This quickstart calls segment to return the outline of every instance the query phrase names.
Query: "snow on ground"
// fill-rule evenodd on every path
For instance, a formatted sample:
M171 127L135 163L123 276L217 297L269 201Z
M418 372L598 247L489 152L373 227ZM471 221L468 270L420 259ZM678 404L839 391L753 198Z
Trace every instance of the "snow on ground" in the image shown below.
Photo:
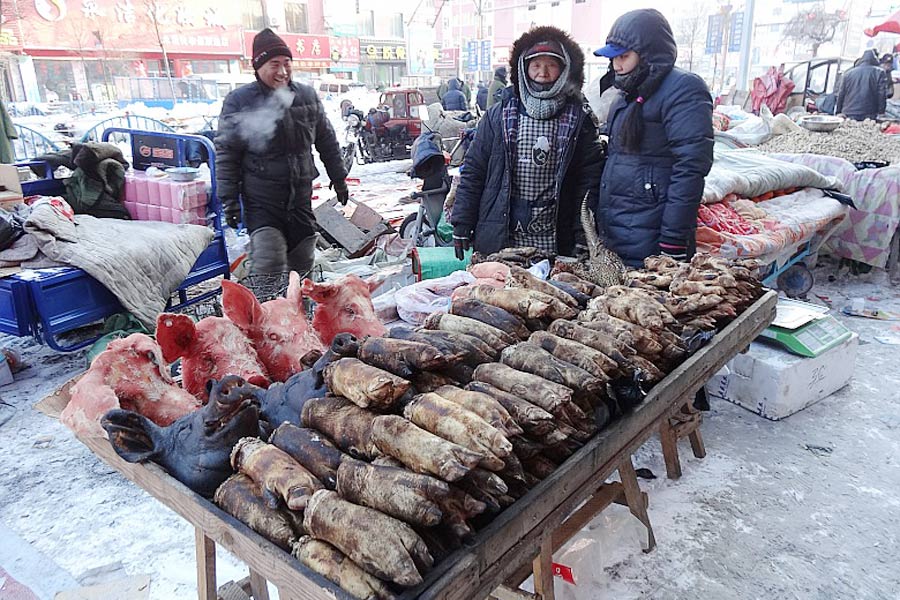
M829 263L817 269L817 295L830 297L839 319L862 336L855 377L848 387L786 420L773 423L725 402L715 402L702 427L708 454L705 460L692 459L685 443L681 449L684 475L679 481L667 481L658 442L654 437L635 457L635 466L649 468L660 478L640 483L650 496L650 515L659 545L655 551L644 555L636 542L639 531L620 512L601 517L579 538L581 552L556 557L576 569L577 586L558 581L557 588L562 598L747 599L827 598L896 599L900 578L897 568L900 471L897 466L900 454L900 372L897 368L897 347L880 343L874 336L897 335L899 323L845 317L837 312L854 297L875 298L882 309L900 311L900 294L879 272L870 277L839 276L835 282L827 279L837 269ZM0 391L0 531L9 531L1 558L23 543L49 558L42 570L62 582L101 566L120 562L127 574L151 576L150 598L157 600L196 598L193 531L185 521L101 463L58 422L32 409L33 405L85 367L84 353L57 354L26 339L4 338L3 344L17 350L30 367ZM242 578L247 573L239 561L219 550L218 581ZM8 563L0 566L27 583L27 576ZM45 586L41 598L53 598Z

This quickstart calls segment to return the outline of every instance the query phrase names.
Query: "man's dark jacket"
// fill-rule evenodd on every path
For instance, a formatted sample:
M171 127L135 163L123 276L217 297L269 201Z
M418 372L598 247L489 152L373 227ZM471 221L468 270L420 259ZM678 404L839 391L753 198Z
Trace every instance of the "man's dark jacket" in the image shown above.
M584 239L579 216L581 202L586 193L590 195L589 204L594 204L602 163L602 148L596 130L581 92L584 80L584 55L576 43L562 31L552 27L537 27L525 34L514 43L511 54L512 85L504 90L501 100L490 107L479 123L475 138L466 155L450 221L455 226L465 226L474 230L473 246L480 253L491 253L508 246L510 237L511 182L512 172L507 158L515 155L515 148L508 148L502 114L506 106L517 105L520 111L524 110L518 98L518 80L516 64L521 54L538 42L553 39L564 45L572 63L569 76L570 84L566 92L570 103L578 106L575 139L568 144L566 154L561 158L556 179L556 189L558 197L557 226L557 248L560 255L573 255L576 242Z
M284 230L289 217L294 239L300 239L315 233L315 221L311 206L312 182L319 174L315 166L312 151L314 144L332 182L344 181L346 175L335 133L313 88L293 82L283 90L275 91L258 81L241 87L228 94L224 102L215 139L217 193L225 209L237 207L240 195L243 204L245 225L251 231L268 226Z
M466 96L460 90L458 80L454 79L451 79L448 84L448 90L442 97L441 102L444 109L450 111L463 111L467 110Z
M886 91L889 85L888 77L884 69L879 66L879 62L873 50L867 50L864 54L858 65L850 69L843 74L839 89L836 110L851 119L858 120L875 119L877 115L885 113L886 107Z
M694 252L697 214L704 187L704 179L711 167L713 159L712 101L707 86L699 76L673 67L659 87L643 104L643 135L640 147L636 152L627 151L622 144L622 126L628 103L623 95L611 104L607 125L609 136L609 153L601 180L598 206L595 213L599 233L609 247L629 265L639 266L645 257L658 254L660 242L685 247L689 256ZM634 18L623 17L617 20L606 41L637 51L643 62L672 68L676 58L675 40L654 33L660 31L662 15L655 11L634 11Z

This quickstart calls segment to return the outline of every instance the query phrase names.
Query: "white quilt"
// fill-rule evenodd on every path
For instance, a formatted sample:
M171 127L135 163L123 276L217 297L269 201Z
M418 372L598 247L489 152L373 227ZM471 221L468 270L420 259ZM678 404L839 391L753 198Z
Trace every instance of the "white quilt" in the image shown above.
M26 231L34 236L41 251L48 257L60 263L80 268L99 281L115 295L126 309L132 313L150 330L154 331L157 314L164 310L167 300L183 281L200 255L208 246L214 235L209 228L197 225L181 225L152 221L130 221L105 218L101 219L88 215L76 215L74 224L47 204L36 206L24 225Z

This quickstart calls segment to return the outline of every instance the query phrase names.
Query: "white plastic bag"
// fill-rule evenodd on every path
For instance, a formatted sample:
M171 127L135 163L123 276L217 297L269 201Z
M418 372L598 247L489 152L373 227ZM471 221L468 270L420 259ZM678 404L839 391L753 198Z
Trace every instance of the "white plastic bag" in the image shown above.
M609 587L610 581L606 568L640 554L647 538L646 530L642 523L624 506L612 504L592 520L589 524L566 543L553 557L555 595L558 600L592 600L609 596L605 591ZM529 579L522 587L533 592L533 580Z
M408 286L397 291L395 295L398 315L403 320L411 324L420 325L428 315L434 312L448 312L451 304L451 293L458 287L469 284L475 281L475 277L466 271L457 271L445 277L427 280Z

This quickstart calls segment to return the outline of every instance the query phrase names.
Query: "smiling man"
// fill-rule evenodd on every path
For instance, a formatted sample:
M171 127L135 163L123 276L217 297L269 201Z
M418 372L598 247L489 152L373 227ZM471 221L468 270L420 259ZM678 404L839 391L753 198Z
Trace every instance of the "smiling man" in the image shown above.
M224 101L216 139L216 175L218 192L229 227L238 227L243 209L243 221L250 234L251 274L277 274L295 270L303 277L313 266L316 228L311 202L313 180L318 176L312 153L313 144L319 153L339 200L345 205L349 196L345 180L346 174L335 133L314 90L291 80L292 52L283 40L270 29L264 29L254 37L252 62L257 81L231 92Z

